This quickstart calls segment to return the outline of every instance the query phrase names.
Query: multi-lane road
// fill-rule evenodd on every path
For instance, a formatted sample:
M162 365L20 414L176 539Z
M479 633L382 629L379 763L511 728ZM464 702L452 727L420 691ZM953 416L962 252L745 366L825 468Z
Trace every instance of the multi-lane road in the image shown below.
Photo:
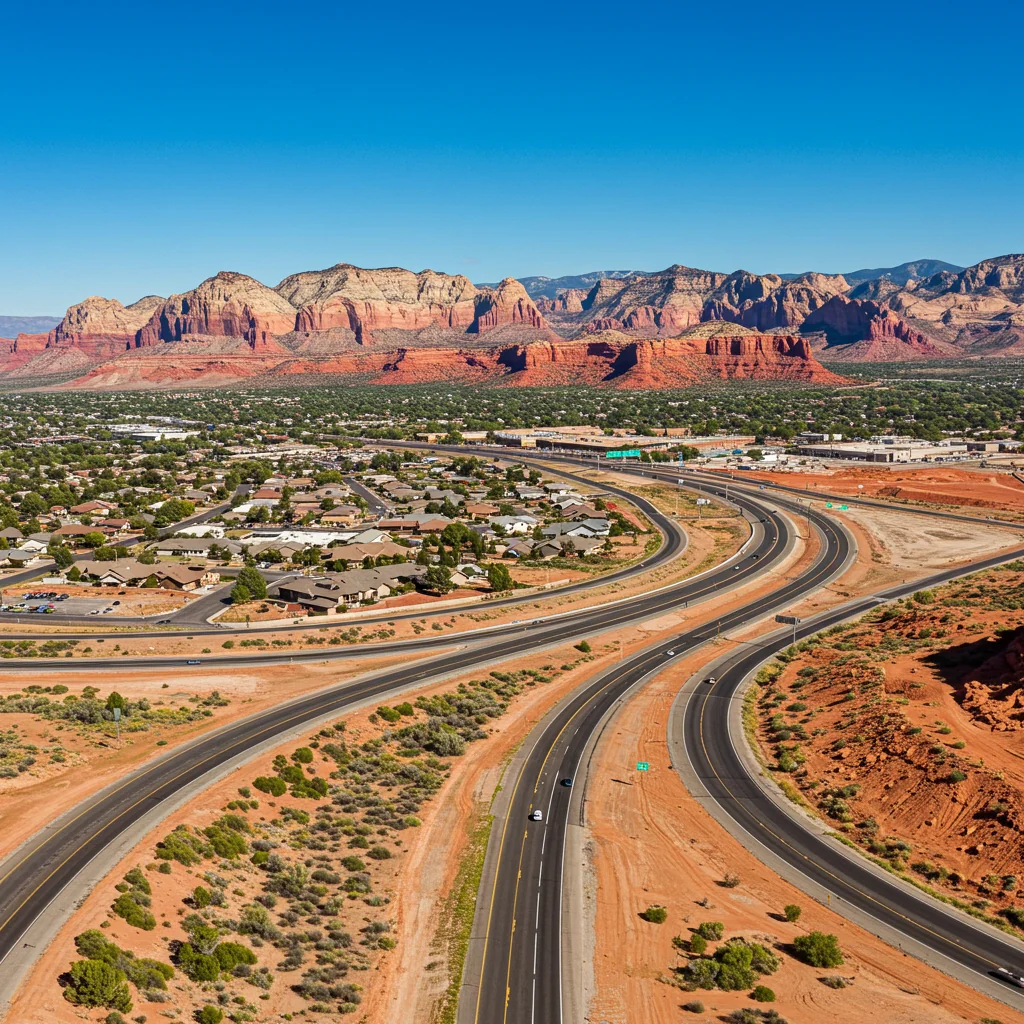
M78 873L128 829L156 807L239 754L272 737L390 692L422 684L424 679L447 676L481 665L497 663L524 652L538 650L678 609L740 585L765 572L785 553L789 537L785 518L762 509L756 501L739 494L733 500L752 518L752 537L745 552L703 575L627 601L619 601L517 626L454 637L373 646L373 654L456 648L434 658L385 670L362 682L329 688L230 725L150 763L74 809L13 854L0 867L0 959L16 949L26 931L62 893L65 904L72 898L64 892ZM644 501L646 513L671 539L675 526ZM366 656L366 648L337 652L342 657ZM111 668L120 668L133 659L111 660ZM312 659L324 661L328 652L311 652ZM22 663L38 671L40 660ZM5 670L19 663L7 662Z
M266 740L362 702L436 678L659 615L768 574L788 549L792 530L780 507L813 522L823 543L815 564L792 579L782 579L770 594L620 662L556 707L538 732L518 774L506 819L491 841L499 846L490 892L481 893L486 939L477 961L467 966L459 1020L485 1024L562 1020L561 924L563 852L573 789L561 780L576 779L580 758L595 731L622 695L685 652L701 645L721 631L748 624L822 587L839 573L852 552L849 534L835 521L801 505L734 485L714 475L698 479L705 492L728 496L752 521L752 536L741 555L697 578L634 598L526 623L443 638L373 646L374 653L446 650L439 656L316 693L221 729L150 764L76 808L0 864L0 959L17 949L22 936L54 902L72 899L74 877L138 820L237 755ZM984 973L1004 964L1024 969L1020 946L995 931L978 926L846 857L768 798L735 748L728 711L750 671L773 651L769 643L738 656L721 670L714 686L694 686L686 704L680 741L692 770L719 807L778 856L812 879L824 879L836 894L968 970ZM647 567L675 554L682 542L675 525L643 501L639 502L667 539L660 553L647 560ZM893 592L826 615L803 629L818 628L878 603ZM366 655L365 648L310 652L310 660ZM675 479L675 469L623 466L623 471ZM963 569L918 582L907 591L959 575ZM217 659L217 663L268 662L266 654L250 658ZM1015 551L968 568L976 569L1024 554ZM182 659L141 659L146 665L180 664ZM544 820L530 821L533 810L541 810ZM132 658L110 662L122 669Z

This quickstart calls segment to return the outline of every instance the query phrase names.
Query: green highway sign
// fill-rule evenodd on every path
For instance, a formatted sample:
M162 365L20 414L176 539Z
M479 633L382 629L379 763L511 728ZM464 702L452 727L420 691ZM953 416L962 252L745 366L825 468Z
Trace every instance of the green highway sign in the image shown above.
M649 762L641 761L637 762L636 769L639 771L648 771L650 766Z
M833 508L833 503L831 502L825 502L825 507L829 509Z
M606 453L606 458L614 459L615 458L639 458L641 454L641 451L637 449L628 449L630 450L610 451Z
M848 510L848 505L843 504L838 506L838 510Z

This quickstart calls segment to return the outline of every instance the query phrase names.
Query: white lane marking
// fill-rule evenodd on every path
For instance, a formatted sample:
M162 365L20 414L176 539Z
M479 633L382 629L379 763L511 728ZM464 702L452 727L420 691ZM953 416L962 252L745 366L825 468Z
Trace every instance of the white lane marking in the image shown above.
M535 932L534 952L533 967L533 976L536 977L537 964L538 952L538 946L539 932Z
M538 877L538 890L541 886L543 870L543 860L541 860L539 868Z

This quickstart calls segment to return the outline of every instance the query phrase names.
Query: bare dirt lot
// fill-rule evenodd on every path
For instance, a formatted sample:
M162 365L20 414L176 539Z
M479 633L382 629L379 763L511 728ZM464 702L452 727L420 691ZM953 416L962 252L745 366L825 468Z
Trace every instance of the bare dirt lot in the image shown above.
M845 467L813 473L772 471L769 475L771 481L808 490L812 493L816 490L856 497L860 496L937 506L952 506L982 510L1003 510L1012 514L1007 518L1017 518L1016 514L1024 513L1024 485L1009 473L983 469L941 469L934 467L892 466L887 468L873 466L869 468Z

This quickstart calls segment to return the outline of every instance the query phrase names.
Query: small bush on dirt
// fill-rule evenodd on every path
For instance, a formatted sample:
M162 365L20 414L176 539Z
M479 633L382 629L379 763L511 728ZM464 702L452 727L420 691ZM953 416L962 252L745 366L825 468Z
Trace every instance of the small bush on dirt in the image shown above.
M651 905L639 915L646 921L659 924L664 923L667 918L667 910L664 906L658 905Z
M720 941L724 933L724 924L721 922L702 922L697 929L697 934L706 940L711 941Z
M835 967L844 963L844 957L839 947L837 937L833 934L828 934L817 931L813 931L809 934L796 937L793 943L794 948L799 958L814 967Z
M689 940L689 948L690 952L696 955L702 955L706 952L707 946L707 941L700 933L694 933Z
M758 985L754 989L751 994L752 999L759 1002L771 1002L775 1001L775 994L773 990L766 986L762 985Z
M693 1000L687 1002L682 1005L682 1009L688 1012L697 1014L705 1012L705 1007L702 1001L698 1000Z
M788 904L783 909L785 920L792 923L798 921L802 912L801 906L794 904Z

